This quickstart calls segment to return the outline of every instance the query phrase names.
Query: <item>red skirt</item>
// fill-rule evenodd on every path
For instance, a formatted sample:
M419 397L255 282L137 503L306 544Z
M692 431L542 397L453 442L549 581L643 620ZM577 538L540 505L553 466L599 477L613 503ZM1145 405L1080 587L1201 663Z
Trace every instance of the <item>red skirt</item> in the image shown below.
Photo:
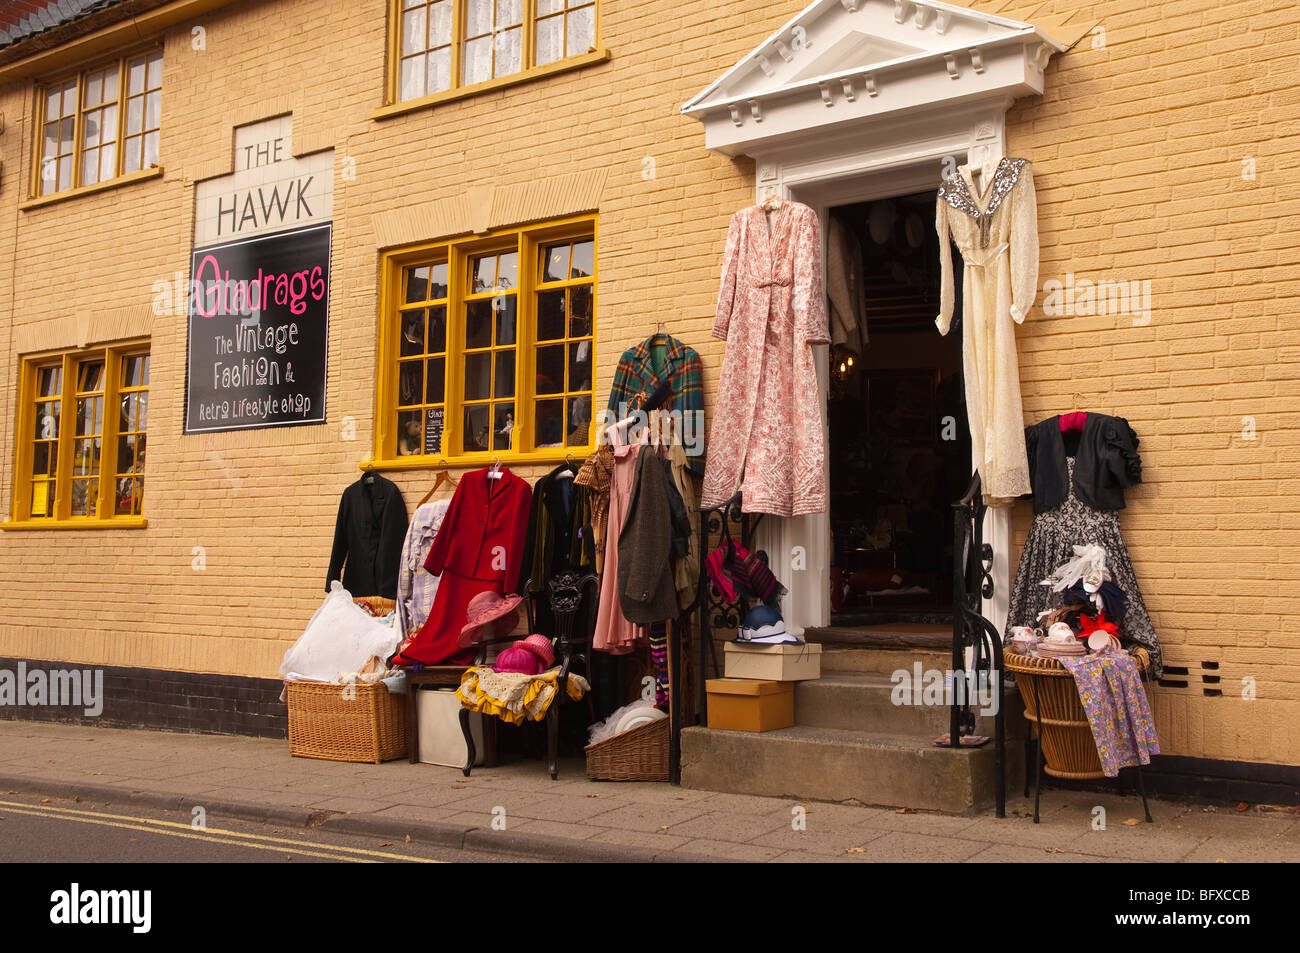
M484 591L501 591L501 580L482 580L460 576L445 568L439 579L438 588L427 620L415 637L392 661L397 665L409 665L418 662L426 666L468 664L472 663L477 652L474 647L460 648L457 643L461 631L467 623L467 611L469 603L475 596Z

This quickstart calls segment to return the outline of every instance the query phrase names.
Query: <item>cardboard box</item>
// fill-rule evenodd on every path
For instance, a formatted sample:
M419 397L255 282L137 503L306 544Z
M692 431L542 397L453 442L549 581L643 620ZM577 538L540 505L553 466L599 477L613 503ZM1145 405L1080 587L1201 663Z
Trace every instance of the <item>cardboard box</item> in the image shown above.
M782 682L724 678L707 680L706 686L708 702L707 721L709 728L759 732L794 726L794 686L792 682Z
M724 672L726 677L775 681L793 681L818 679L820 675L822 645L815 643L799 645L757 645L727 642L724 647Z
M422 689L416 693L418 732L418 760L423 763L459 768L464 768L467 753L459 719L462 706L453 690L436 690ZM477 712L470 714L470 727L476 754L475 766L484 764L485 748L483 737L483 716Z

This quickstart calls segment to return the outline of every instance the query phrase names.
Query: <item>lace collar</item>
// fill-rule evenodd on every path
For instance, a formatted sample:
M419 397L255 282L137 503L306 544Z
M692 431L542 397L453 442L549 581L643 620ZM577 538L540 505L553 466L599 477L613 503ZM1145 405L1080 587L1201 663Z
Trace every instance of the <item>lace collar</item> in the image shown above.
M987 191L988 201L987 208L981 210L965 174L960 169L941 184L938 193L941 200L945 201L953 208L971 217L980 227L980 248L987 248L990 240L992 218L1006 197L1016 185L1024 167L1029 163L1028 159L1003 157L997 165Z

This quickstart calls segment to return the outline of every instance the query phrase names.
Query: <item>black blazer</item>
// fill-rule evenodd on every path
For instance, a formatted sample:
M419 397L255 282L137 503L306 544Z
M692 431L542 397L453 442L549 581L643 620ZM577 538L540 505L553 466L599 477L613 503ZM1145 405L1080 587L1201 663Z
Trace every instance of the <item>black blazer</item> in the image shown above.
M341 578L343 586L355 597L378 596L395 599L400 558L408 523L406 507L398 487L391 481L377 474L367 474L345 489L340 501L326 585L327 592L332 582Z
M1086 505L1098 510L1118 510L1125 508L1124 489L1141 482L1141 459L1137 451L1139 439L1126 419L1089 412L1086 417L1075 455L1073 482L1076 497ZM1035 514L1041 513L1060 505L1067 497L1067 451L1057 415L1026 428L1026 443Z

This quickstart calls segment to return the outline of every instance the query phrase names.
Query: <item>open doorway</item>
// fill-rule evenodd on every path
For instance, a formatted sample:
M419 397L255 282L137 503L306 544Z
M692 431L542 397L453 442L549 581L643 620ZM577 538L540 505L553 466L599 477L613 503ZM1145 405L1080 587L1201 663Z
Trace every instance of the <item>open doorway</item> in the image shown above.
M938 236L933 225L937 193L933 190L830 208L827 294L831 295L833 339L828 400L828 449L832 554L831 625L859 627L905 622L944 625L951 620L953 557L953 503L964 494L970 479L971 451L964 396L960 319L945 337L935 327L940 289ZM954 260L955 275L961 275L961 260ZM962 314L959 296L954 315Z

